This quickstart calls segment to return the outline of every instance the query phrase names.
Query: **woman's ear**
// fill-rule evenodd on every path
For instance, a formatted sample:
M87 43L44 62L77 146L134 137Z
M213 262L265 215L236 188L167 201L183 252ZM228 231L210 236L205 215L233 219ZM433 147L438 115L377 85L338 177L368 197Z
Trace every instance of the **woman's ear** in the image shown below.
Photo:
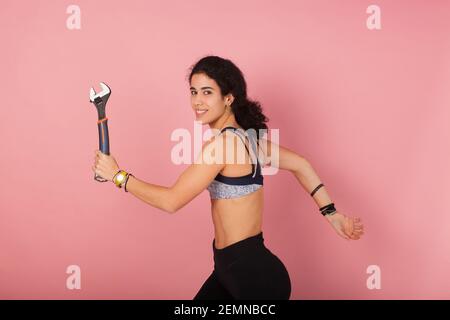
M234 97L231 93L227 95L226 104L230 106L232 105L230 104L232 104L234 100Z

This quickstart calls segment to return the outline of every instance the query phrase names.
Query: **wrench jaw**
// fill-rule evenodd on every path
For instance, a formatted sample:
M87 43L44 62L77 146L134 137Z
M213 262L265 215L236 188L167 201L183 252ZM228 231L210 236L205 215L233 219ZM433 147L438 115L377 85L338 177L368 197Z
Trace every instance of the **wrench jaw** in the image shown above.
M98 112L98 119L100 120L106 117L105 110L106 104L110 96L111 92L110 88L104 83L100 81L100 85L102 89L102 91L98 93L95 92L95 91L91 86L90 91L90 102L94 104Z
M94 89L93 88L92 86L90 89L90 102L92 103L94 101L96 93Z

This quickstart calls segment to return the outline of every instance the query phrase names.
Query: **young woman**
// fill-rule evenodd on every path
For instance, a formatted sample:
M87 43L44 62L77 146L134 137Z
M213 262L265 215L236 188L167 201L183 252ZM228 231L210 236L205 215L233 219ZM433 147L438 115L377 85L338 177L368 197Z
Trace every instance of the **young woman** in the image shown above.
M131 174L120 169L115 159L96 150L95 164L92 170L102 177L111 181L150 205L170 213L175 213L206 189L210 192L211 208L215 236L212 242L212 247L214 258L214 268L193 299L289 299L291 292L291 284L288 272L281 260L265 246L262 229L263 197L263 178L260 168L271 164L271 157L278 148L278 168L291 171L306 191L310 193L325 218L342 238L356 240L363 234L363 226L359 218L350 218L337 212L322 183L309 162L303 157L288 149L263 138L260 132L267 129L267 119L258 103L249 99L243 74L231 61L217 56L206 56L199 60L191 69L189 77L192 107L198 121L209 126L215 134L204 144L197 160L183 172L172 187L167 187L151 184L138 179ZM229 158L229 154L241 156L243 152L245 161L236 161L236 157Z

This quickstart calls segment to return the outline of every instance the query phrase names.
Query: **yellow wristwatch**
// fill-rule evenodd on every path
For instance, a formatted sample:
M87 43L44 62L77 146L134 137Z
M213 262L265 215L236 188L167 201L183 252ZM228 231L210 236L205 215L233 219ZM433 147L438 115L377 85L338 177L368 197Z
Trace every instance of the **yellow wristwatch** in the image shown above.
M123 183L126 181L126 176L127 178L128 174L127 172L123 170L119 170L115 175L113 178L113 181L118 188L122 188Z

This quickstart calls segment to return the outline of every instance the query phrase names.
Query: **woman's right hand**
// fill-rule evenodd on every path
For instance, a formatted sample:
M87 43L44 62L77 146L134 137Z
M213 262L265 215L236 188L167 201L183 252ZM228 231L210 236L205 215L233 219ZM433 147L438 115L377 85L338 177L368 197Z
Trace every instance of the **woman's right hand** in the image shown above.
M325 216L335 230L338 234L340 236L348 240L358 240L364 233L364 227L362 223L360 218L352 217L348 217L338 212L333 213L335 214Z

